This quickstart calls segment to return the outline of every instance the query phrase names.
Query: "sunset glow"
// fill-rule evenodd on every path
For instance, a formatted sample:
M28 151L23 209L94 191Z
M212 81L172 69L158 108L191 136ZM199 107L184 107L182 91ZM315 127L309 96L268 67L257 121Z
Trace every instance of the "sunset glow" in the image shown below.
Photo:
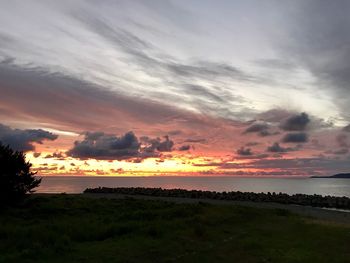
M154 175L199 176L295 176L326 175L348 171L350 167L350 139L349 90L350 76L348 39L350 35L347 27L338 26L349 19L346 3L322 8L311 1L292 1L283 5L276 1L224 1L219 5L212 1L117 1L110 3L78 0L73 4L68 1L10 1L3 4L0 13L0 141L26 153L35 171L42 175L150 176ZM338 11L336 17L330 17L329 9Z

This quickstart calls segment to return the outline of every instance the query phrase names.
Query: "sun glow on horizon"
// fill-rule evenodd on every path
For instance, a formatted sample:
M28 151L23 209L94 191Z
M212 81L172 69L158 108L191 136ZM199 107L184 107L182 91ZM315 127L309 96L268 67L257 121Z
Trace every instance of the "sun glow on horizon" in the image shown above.
M142 160L102 160L90 159L82 160L69 157L55 158L44 158L48 156L52 157L52 153L47 152L35 158L32 153L27 154L28 159L33 163L33 170L37 172L39 176L60 176L64 175L89 176L158 176L162 175L175 176L223 176L227 175L246 176L256 176L263 171L262 175L267 172L273 173L280 170L274 168L272 169L262 169L250 167L251 160L242 160L231 157L225 159L216 156L193 156L190 154L173 156L166 158L149 158Z
M210 163L208 158L187 156L180 156L168 158L149 158L142 160L97 160L93 159L81 160L69 157L67 158L44 158L50 154L48 153L42 153L43 157L40 156L35 158L32 153L27 155L28 159L33 163L33 169L41 175L106 175L111 176L116 175L131 176L136 174L146 176L160 174L193 174L207 172L214 167L209 165L206 167L195 164L205 164L218 162L221 159L215 158L210 158Z

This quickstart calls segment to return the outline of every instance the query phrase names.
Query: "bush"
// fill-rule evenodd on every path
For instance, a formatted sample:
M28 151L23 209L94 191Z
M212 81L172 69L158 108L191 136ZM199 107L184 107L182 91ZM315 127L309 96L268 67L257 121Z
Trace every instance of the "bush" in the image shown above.
M42 180L34 177L34 175L37 173L31 172L31 166L33 165L25 160L25 154L20 151L16 151L12 150L9 146L5 146L0 143L0 199L1 203L10 203L18 201L23 199L27 193L32 193L34 188L38 187Z

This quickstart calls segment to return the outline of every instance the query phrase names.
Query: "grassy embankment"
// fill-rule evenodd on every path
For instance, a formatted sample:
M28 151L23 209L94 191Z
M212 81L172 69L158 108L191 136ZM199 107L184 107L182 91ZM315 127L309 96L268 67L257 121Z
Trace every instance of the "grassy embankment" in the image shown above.
M263 209L234 206L200 204L178 204L160 201L104 199L93 199L69 195L57 195L44 197L31 197L22 207L2 209L0 216L0 262L49 262L222 262L328 262L350 262L350 226L321 222L294 215L283 209Z

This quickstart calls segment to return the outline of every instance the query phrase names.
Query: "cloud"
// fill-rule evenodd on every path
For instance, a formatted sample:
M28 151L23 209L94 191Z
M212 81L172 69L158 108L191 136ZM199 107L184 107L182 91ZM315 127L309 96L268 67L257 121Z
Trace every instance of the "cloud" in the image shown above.
M159 138L155 138L155 139L147 137L148 136L144 136L140 138L142 142L147 144L146 151L152 151L152 152L156 150L160 152L168 152L172 151L174 144L174 142L168 138L170 137L168 136L164 136L164 140L163 141Z
M212 126L215 120L174 106L167 105L150 100L137 98L131 94L126 95L114 90L110 90L92 83L59 73L54 73L38 68L24 68L16 65L3 62L0 66L0 84L1 88L0 105L0 119L11 120L15 119L29 122L48 123L53 128L78 132L89 130L93 127L97 130L107 129L112 132L123 132L118 127L123 127L130 130L134 127L146 129L157 129L182 128L181 124L187 129L193 125L201 129ZM116 118L119 122L119 126L107 125L105 123L113 123ZM24 96L29 103L23 103Z
M168 134L174 136L181 135L183 132L180 130L172 130L168 132Z
M129 132L119 137L101 132L85 132L83 141L75 141L73 148L67 151L67 155L75 158L84 159L90 159L88 158L106 160L112 159L121 160L133 158L140 156L140 144L137 138L133 132Z
M305 133L288 133L282 138L282 142L289 143L303 143L308 142L308 135Z
M311 115L304 112L298 113L293 110L289 110L278 108L259 113L255 117L256 121L260 124L264 124L269 126L269 128L279 126L279 128L285 131L303 131L307 130L314 131L326 130L327 129L334 128L334 124L332 118L326 119ZM264 129L264 125L258 125L257 129L258 128ZM278 131L270 134L273 135L278 134ZM253 132L255 127L256 126L252 126Z
M269 68L277 70L282 70L291 71L296 69L297 67L297 65L296 65L290 61L289 61L285 59L284 60L280 59L259 59L254 62L259 66L265 68Z
M305 130L307 126L310 121L308 114L304 113L299 114L301 115L295 115L288 118L284 121L281 123L280 128L286 131L301 131Z
M289 16L286 16L285 22L288 35L285 39L289 41L282 44L286 55L294 58L296 63L302 66L310 72L316 80L320 89L326 89L328 93L336 96L335 100L335 104L341 111L340 113L344 119L349 120L350 116L347 109L350 101L349 95L350 71L350 51L348 44L350 41L350 30L349 26L350 22L349 12L350 8L350 2L346 0L328 1L310 0L312 1L296 1L294 4L288 5Z
M27 151L35 151L35 143L41 144L45 141L52 141L58 138L58 136L50 132L40 129L27 129L23 130L19 129L13 129L6 125L0 124L0 140L3 144L8 145L12 148L16 150L28 152Z
M223 164L222 167L224 169L238 168L243 169L250 169L252 168L261 170L266 171L266 169L276 169L281 172L281 174L307 175L318 174L326 174L331 175L335 173L342 172L347 172L349 169L349 159L345 158L320 158L311 158L275 159L264 159L254 160L248 163L240 163L242 164L233 163ZM320 172L320 167L323 169Z
M216 134L215 143L224 143L223 148L228 151L237 146L233 142L227 143L229 134L237 133L239 128L242 127L242 122L219 118L215 118L192 111L181 109L177 105L159 103L143 98L135 98L132 92L127 96L119 93L115 90L109 89L59 73L53 73L37 67L24 68L13 64L0 63L0 84L1 88L0 105L0 118L7 122L15 120L25 123L33 123L37 125L44 123L51 129L79 133L92 130L101 131L110 134L121 134L129 130L139 133L146 134L153 138L174 130L182 130L176 137L178 141L187 144L196 144L202 149L212 142L207 140ZM29 103L23 103L24 96ZM216 133L219 128L221 133ZM22 93L22 97L17 96Z
M72 157L82 159L112 160L122 160L137 159L141 161L146 158L153 157L159 157L161 152L168 152L172 151L174 143L168 136L164 136L164 140L157 138L141 137L139 140L134 133L130 131L119 137L112 134L106 134L103 132L88 132L84 133L84 139L81 141L75 141L74 146L65 154Z
M338 134L336 137L336 141L339 147L343 147L345 148L349 147L348 140L348 136L345 134Z
M343 128L343 131L348 132L350 132L350 124L348 125Z
M196 143L205 143L208 141L204 138L189 138L185 140L185 142Z
M268 156L270 155L265 153L253 154L253 153L250 155L240 155L235 157L236 160L249 160L262 159L270 157Z
M341 148L336 150L331 150L324 152L326 153L338 155L344 155L348 153L349 153L349 149L347 148Z
M130 151L129 155L142 160L144 155L156 156L164 152L184 147L188 144L197 146L203 154L226 153L243 145L253 148L256 153L277 140L259 137L260 146L244 145L254 135L266 136L277 130L279 123L286 132L307 132L322 143L327 140L324 134L314 134L314 116L332 115L335 123L347 120L338 118L336 107L345 101L349 102L349 87L346 81L339 87L333 79L348 79L349 50L346 45L349 34L346 4L340 0L339 4L318 3L310 0L310 4L292 3L281 5L274 3L263 4L265 12L252 13L247 25L245 15L249 5L237 3L231 9L226 2L219 5L204 3L200 10L190 3L175 4L192 11L185 15L166 1L155 1L147 4L136 1L94 3L93 1L79 1L74 4L61 2L53 5L49 2L23 3L7 2L0 11L3 26L0 36L0 58L6 58L0 66L0 118L5 123L16 122L36 125L44 123L46 127L79 133L86 130L105 131L87 135L78 141L100 141L103 136L114 134L120 135L129 130L152 137L147 144L137 137L140 146L137 152ZM300 20L281 11L283 6L300 6ZM227 22L231 17L236 23L230 23L231 35L222 30L207 30L219 27L216 21ZM286 31L282 22L290 17L294 20L290 26L295 27L290 33ZM245 122L239 126L229 120L241 120L256 119L249 128ZM281 105L285 108L274 109L256 116L259 110L266 109L270 105ZM182 144L174 146L174 142L168 138L154 138L165 134L175 137ZM322 150L306 143L304 154ZM241 142L232 139L245 129L248 134ZM265 67L271 68L266 71L249 62L252 58ZM189 20L200 25L202 35L193 29ZM279 82L279 86L266 85L263 78ZM279 44L293 51L286 55ZM210 18L202 16L207 10L213 11ZM332 92L319 93L322 85ZM277 43L283 40L278 32L282 32L284 39L288 39L288 43ZM236 15L225 13L223 9L234 10ZM339 100L334 99L331 93L339 93ZM309 113L295 114L295 109ZM279 16L284 18L280 23L275 23ZM232 52L239 54L233 62ZM259 27L252 30L251 21ZM276 32L276 37L270 37L270 31ZM329 129L329 133L334 139L334 132ZM346 106L343 114L349 114ZM107 149L107 155L111 154L111 149ZM345 22L339 24L339 17ZM315 86L315 77L319 82ZM274 52L260 52L266 50Z
M255 146L261 144L258 142L248 142L244 145L247 146L249 147L250 146Z
M267 124L263 123L255 123L248 127L244 132L244 134L251 133L256 133L263 137L266 136L273 135L276 133L270 133L268 129L269 129L269 126Z
M344 156L339 156L330 158L322 156L323 157L297 158L265 158L269 156L258 158L254 156L246 156L247 162L241 163L222 160L221 162L213 162L194 164L194 166L205 167L217 167L220 170L212 170L217 174L221 172L220 169L228 170L235 169L226 173L229 174L234 174L239 169L244 173L250 173L251 168L257 171L250 174L263 175L294 175L298 176L303 175L307 176L312 175L331 175L340 172L347 172L349 169L349 157ZM279 150L280 152L282 147L278 146ZM285 151L293 150L294 149L284 150ZM273 145L278 145L278 142Z
M140 97L144 100L170 105L176 100L176 106L180 108L217 116L232 118L248 113L247 104L243 105L242 99L232 88L232 81L241 82L259 82L258 78L240 68L222 60L181 58L176 57L176 52L166 43L172 38L170 46L177 45L173 40L173 34L168 33L170 28L186 32L194 20L192 15L183 15L182 8L175 8L175 5L158 1L151 4L138 1L134 2L97 4L92 1L79 1L73 5L64 2L53 5L42 1L32 5L24 3L19 4L5 3L0 10L1 21L4 25L0 38L0 60L3 55L10 58L7 62L37 69L43 68L49 73L58 72L109 90L114 90L122 96L131 96ZM41 40L44 34L50 41L50 48ZM8 14L15 14L17 23L13 23L13 19ZM38 18L33 20L33 15ZM243 113L240 109L246 109Z
M44 158L48 159L49 158L54 158L60 160L64 160L65 157L63 153L61 152L55 152L51 154L47 154Z
M172 96L177 98L177 101L187 108L193 108L202 113L228 118L238 118L244 115L251 115L251 109L243 105L244 99L233 92L231 88L226 88L225 84L229 84L231 81L253 83L261 83L262 79L228 63L205 60L185 61L178 59L170 54L164 54L147 40L123 28L107 19L96 15L94 10L90 10L91 12L84 13L78 12L74 18L78 20L85 29L101 38L106 42L117 50L121 51L127 58L129 67L130 63L136 71L140 71L152 78L157 80L157 86L162 87L167 86L171 90ZM150 97L159 101L173 102L173 100L169 100L169 93L155 87L146 87L142 82L143 90L133 90L143 96ZM194 84L198 82L204 83L201 85ZM221 87L216 87L219 82ZM147 94L143 93L146 88ZM232 110L237 108L241 110Z
M280 144L276 142L274 143L272 144L274 145L269 146L267 149L268 152L281 153L290 152L288 151L293 151L293 148L287 148L280 146Z
M253 154L250 148L246 148L242 147L235 152L239 155L245 156L249 156L253 155Z
M276 123L286 119L292 115L293 114L289 111L284 109L278 108L276 108L257 114L256 118L259 120L272 123Z
M268 129L268 125L267 124L259 123L255 123L257 124L253 124L247 128L247 129L243 132L248 133L260 132Z
M158 144L156 148L158 151L163 152L168 152L172 151L174 143L172 140L170 140L168 136L165 136L165 140L164 141L158 140L160 141L156 144Z
M186 151L190 150L191 146L189 145L182 145L181 148L180 146L178 150L181 151Z

